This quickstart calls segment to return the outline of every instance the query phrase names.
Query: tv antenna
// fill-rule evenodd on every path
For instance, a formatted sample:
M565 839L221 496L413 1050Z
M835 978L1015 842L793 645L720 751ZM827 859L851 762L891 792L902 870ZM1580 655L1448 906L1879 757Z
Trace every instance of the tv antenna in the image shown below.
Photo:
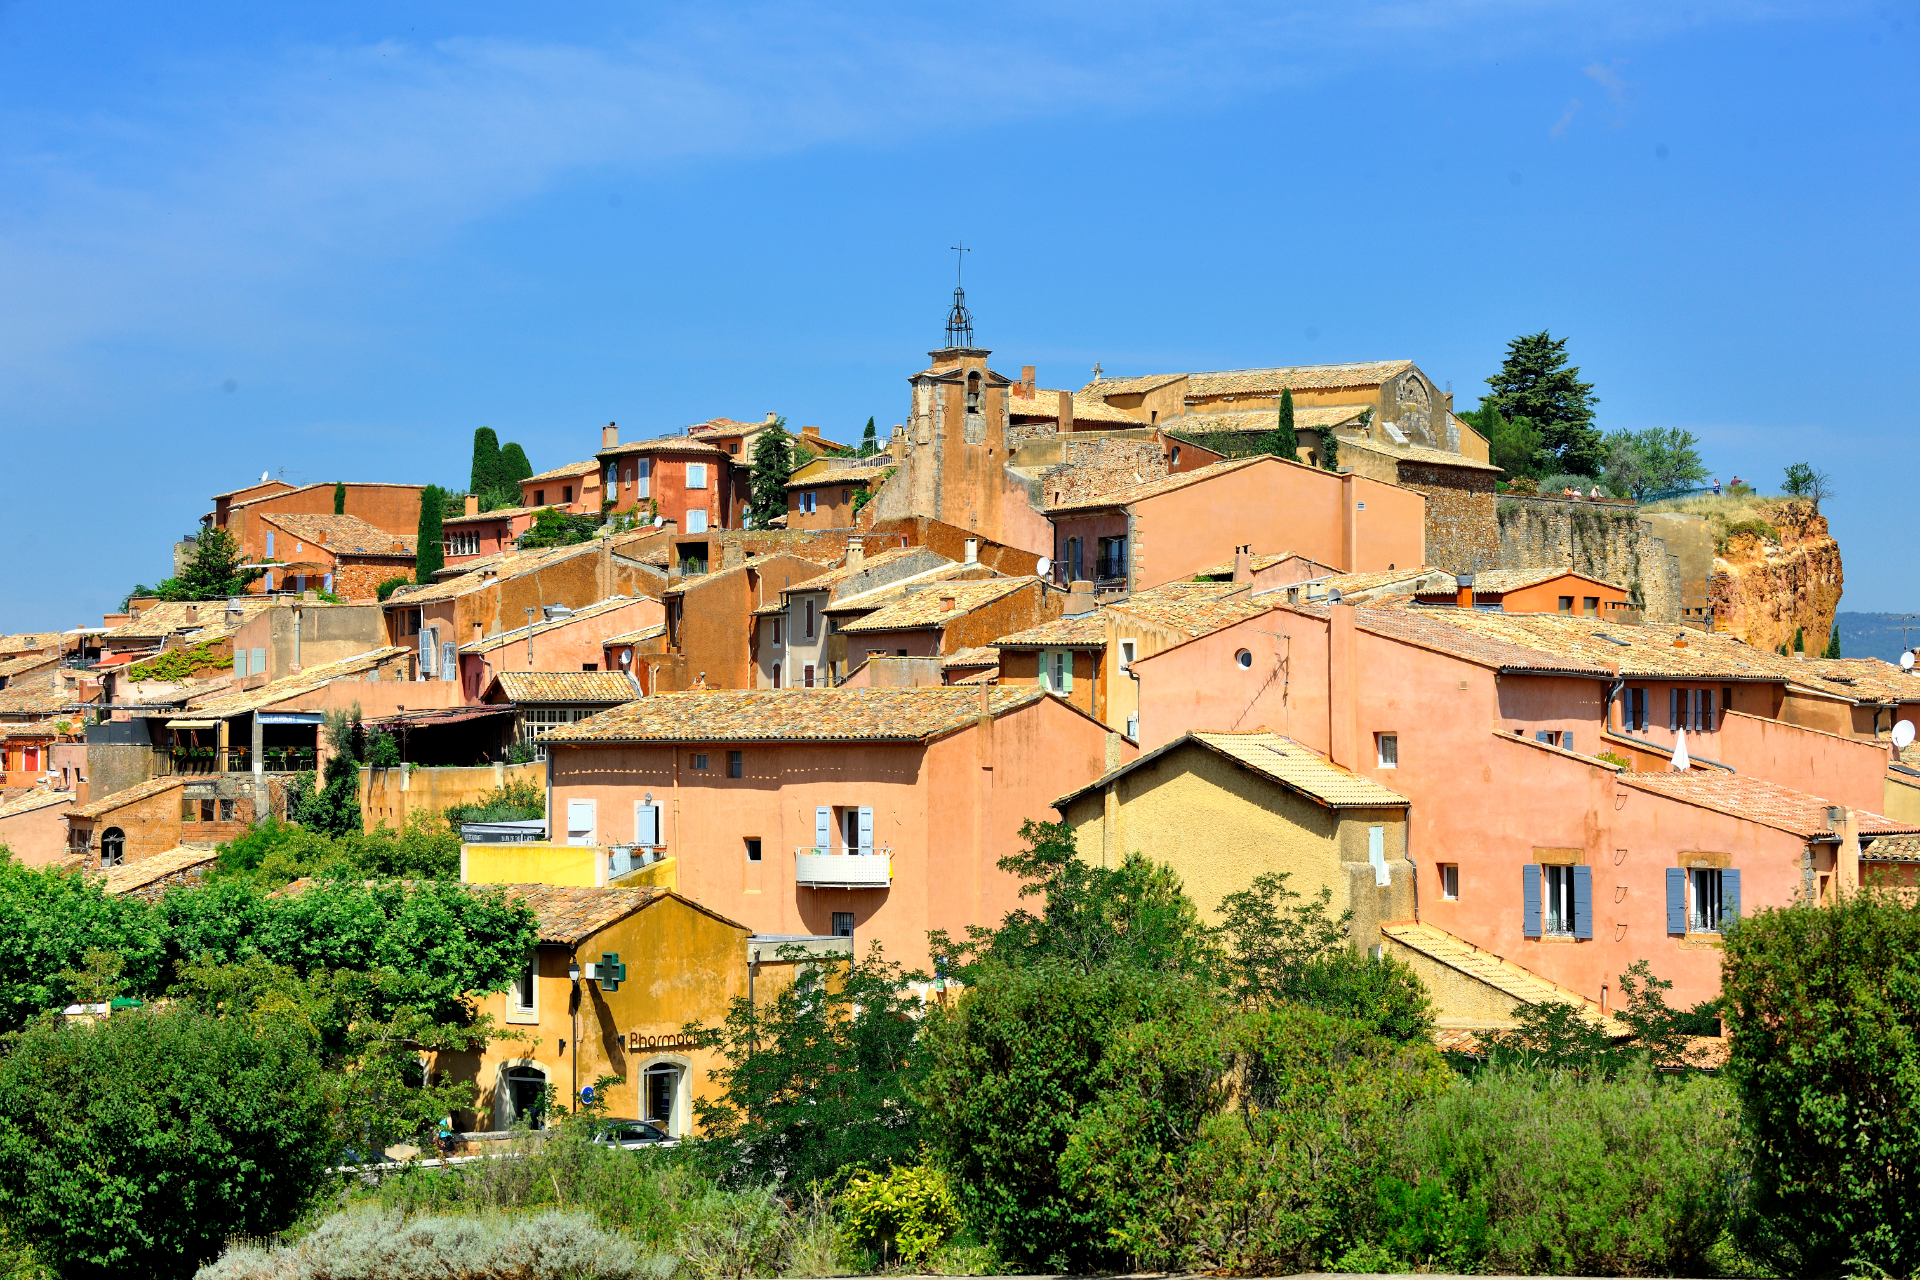
M963 242L949 248L956 252L956 286L946 325L947 343L948 347L973 347L973 327L971 314L965 304L964 290L961 283L963 259L962 255L968 251Z

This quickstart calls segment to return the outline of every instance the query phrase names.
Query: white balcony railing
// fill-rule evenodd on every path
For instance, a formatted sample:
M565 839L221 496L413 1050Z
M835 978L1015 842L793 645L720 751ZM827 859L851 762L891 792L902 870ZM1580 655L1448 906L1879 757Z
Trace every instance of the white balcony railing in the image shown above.
M795 873L796 883L802 887L852 889L889 888L891 881L891 848L883 846L873 846L860 852L828 851L818 847L802 846L795 849L796 862Z

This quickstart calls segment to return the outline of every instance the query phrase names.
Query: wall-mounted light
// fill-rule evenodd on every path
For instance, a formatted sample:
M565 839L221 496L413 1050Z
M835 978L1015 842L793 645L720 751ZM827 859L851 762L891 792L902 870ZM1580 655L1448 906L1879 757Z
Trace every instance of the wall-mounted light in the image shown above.
M570 962L568 973L571 982L577 985L581 977L581 968L577 959Z

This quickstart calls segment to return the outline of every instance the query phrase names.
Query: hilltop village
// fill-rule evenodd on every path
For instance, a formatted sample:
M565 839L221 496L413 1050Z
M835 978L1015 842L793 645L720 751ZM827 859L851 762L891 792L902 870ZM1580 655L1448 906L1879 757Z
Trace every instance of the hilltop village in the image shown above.
M542 1089L619 1077L615 1111L687 1133L711 1062L680 1030L752 991L779 954L842 954L871 943L944 986L928 934L996 924L1022 901L1007 859L1029 821L1065 823L1085 860L1110 865L1135 852L1174 871L1204 914L1267 872L1329 902L1357 949L1403 960L1429 988L1444 1043L1511 1026L1523 1007L1561 1002L1604 1025L1618 1005L1617 975L1644 959L1686 1007L1718 994L1722 928L1743 913L1908 877L1920 858L1920 767L1895 727L1919 718L1920 676L1876 660L1816 657L1716 605L1713 537L1601 494L1502 492L1487 440L1413 361L1104 377L1069 391L998 371L965 332L907 376L900 423L857 441L722 416L669 433L583 429L574 461L510 480L507 497L408 484L259 482L213 496L198 533L175 549L176 578L226 554L241 590L197 601L136 596L97 624L0 637L1 841L27 866L68 866L145 901L209 875L222 845L305 804L315 778L344 778L358 825L394 827L496 794L534 795L533 815L465 824L461 879L508 887L537 913L540 944L493 1012L531 1038L442 1063L472 1079L477 1103L461 1128L505 1128ZM1288 403L1294 456L1261 448ZM347 757L326 723L346 714L365 748ZM583 964L592 999L572 1006Z

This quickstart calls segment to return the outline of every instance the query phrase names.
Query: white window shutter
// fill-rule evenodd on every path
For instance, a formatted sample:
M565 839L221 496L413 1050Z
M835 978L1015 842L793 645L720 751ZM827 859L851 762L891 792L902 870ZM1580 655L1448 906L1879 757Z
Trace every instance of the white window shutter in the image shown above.
M1058 656L1062 677L1060 691L1062 695L1071 695L1073 684L1073 668L1074 654L1072 650L1060 650Z
M873 820L873 809L869 807L861 807L858 813L858 835L861 854L872 854L874 845Z
M268 531L266 535L266 558L271 561L274 557L275 537L274 532Z
M441 664L440 671L441 679L447 681L455 680L457 673L457 659L453 642L448 641L441 644Z
M647 458L641 458L638 463L637 496L643 498L650 497L651 460Z
M589 846L595 843L596 802L592 800L569 800L567 807L567 844L574 846Z
M827 852L831 849L832 811L829 806L819 806L815 812L815 848L821 852Z
M700 509L689 509L686 514L686 533L699 533L707 531L707 511Z
M436 629L424 627L420 633L420 675L424 678L432 678L435 673L438 648L436 641Z
M656 847L663 843L660 837L660 823L661 807L636 801L635 808L635 844Z
M1389 885L1391 881L1391 873L1386 861L1384 845L1384 827L1380 825L1369 825L1368 833L1369 860L1375 871L1377 886Z

